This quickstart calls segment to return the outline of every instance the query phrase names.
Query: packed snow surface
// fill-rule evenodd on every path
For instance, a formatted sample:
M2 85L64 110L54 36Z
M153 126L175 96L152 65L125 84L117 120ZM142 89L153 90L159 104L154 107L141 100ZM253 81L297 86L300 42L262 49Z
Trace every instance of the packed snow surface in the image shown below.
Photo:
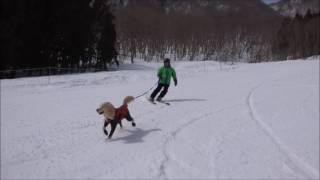
M172 62L172 66L177 70L178 86L171 84L168 94L164 99L171 103L170 106L160 103L154 105L145 100L150 93L137 99L129 105L129 109L138 126L134 127L124 119L122 130L119 126L110 140L102 133L103 117L97 114L96 109L100 104L107 101L119 107L124 97L128 95L138 96L156 84L157 80L156 71L163 63L149 63L123 64L119 71L15 79L11 80L1 80L1 179L26 178L49 179L89 179L125 178L172 179L176 178L241 179L319 179L319 59L315 59L253 64L237 63L232 65L222 64L212 61L184 62Z

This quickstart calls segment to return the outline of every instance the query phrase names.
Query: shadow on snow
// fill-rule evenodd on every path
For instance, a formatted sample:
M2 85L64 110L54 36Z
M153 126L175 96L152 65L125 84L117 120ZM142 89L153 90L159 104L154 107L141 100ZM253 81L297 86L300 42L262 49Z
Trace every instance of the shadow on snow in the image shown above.
M148 130L144 130L139 128L137 128L133 130L125 130L130 133L129 135L122 137L109 140L112 142L117 141L125 141L123 142L127 144L136 143L140 143L144 142L143 138L149 134L149 133L157 131L161 131L161 129L157 128Z

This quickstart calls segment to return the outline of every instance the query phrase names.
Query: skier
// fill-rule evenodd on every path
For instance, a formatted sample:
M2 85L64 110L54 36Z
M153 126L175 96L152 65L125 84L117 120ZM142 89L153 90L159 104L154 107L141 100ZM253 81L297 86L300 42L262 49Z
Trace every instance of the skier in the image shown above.
M174 68L171 67L169 58L166 58L164 61L164 66L160 67L157 73L159 80L157 88L153 91L149 99L150 99L151 102L154 102L154 99L160 91L161 91L160 95L158 96L156 100L160 102L162 101L162 99L166 94L170 85L171 77L172 77L174 81L174 85L177 86L177 82L176 73L174 69ZM161 92L162 87L163 89Z

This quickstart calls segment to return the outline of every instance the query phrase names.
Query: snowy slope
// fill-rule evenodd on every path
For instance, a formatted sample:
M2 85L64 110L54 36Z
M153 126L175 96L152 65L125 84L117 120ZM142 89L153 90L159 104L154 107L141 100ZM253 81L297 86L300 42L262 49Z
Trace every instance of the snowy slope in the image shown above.
M117 178L151 178L155 179L188 178L200 178L219 179L223 178L252 179L262 178L271 179L295 178L306 179L319 179L319 59L253 64L221 65L216 62L183 62L173 63L178 75L178 87L171 86L165 99L171 102L170 106L162 104L152 105L143 97L138 99L128 107L138 126L132 128L130 123L124 122L124 128L116 130L112 140L106 140L102 130L103 118L94 111L101 102L110 101L116 106L120 105L125 95L138 95L156 83L155 71L161 64L144 64L126 65L122 71L48 77L26 78L11 80L1 80L1 178L35 178L40 179L73 178L91 178L96 179Z

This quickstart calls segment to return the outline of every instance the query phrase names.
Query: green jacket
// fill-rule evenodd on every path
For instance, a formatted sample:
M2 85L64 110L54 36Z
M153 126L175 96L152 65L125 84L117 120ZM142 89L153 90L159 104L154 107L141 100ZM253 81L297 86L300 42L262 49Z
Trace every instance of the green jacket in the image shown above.
M176 73L174 69L171 67L166 67L162 66L158 71L157 76L158 76L160 80L159 81L160 84L163 84L170 85L171 76L174 80L175 81L177 81L176 77Z

